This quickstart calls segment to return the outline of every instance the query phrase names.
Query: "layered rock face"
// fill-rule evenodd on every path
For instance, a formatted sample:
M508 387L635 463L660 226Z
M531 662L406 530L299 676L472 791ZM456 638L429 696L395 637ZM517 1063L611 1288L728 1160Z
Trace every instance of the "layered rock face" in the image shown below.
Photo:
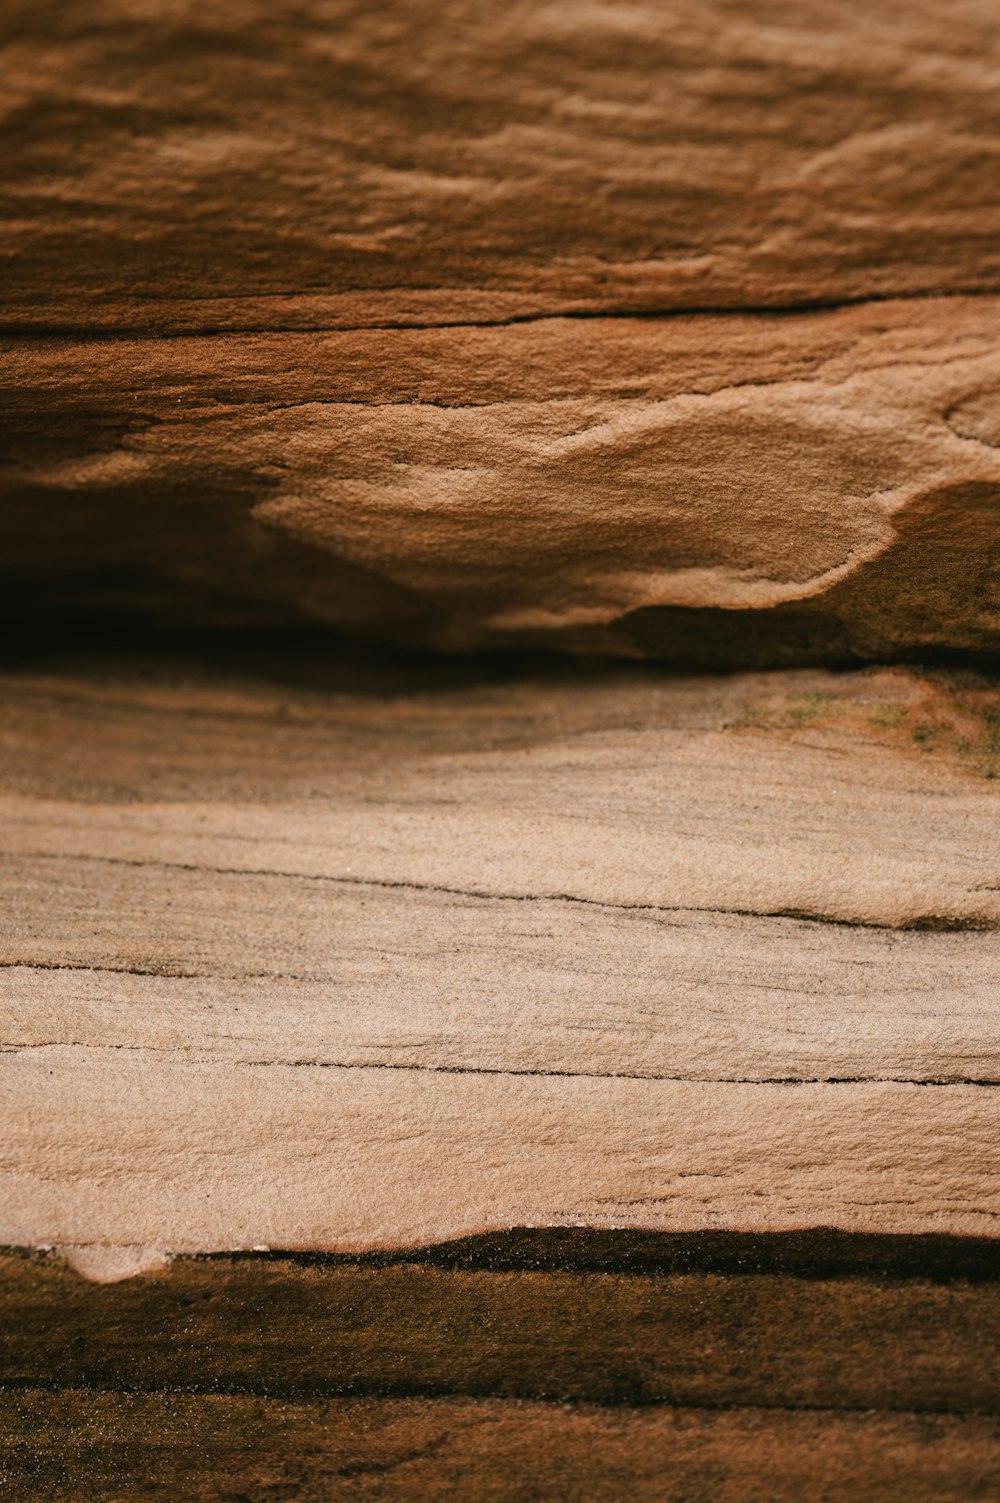
M1000 827L995 816L1000 724L996 692L902 672L760 674L676 682L633 668L567 685L563 669L494 683L332 681L324 691L103 664L89 672L4 678L0 802L5 833L0 882L10 930L0 957L0 1025L5 1046L1 1242L67 1247L88 1274L135 1272L137 1254L301 1246L349 1252L405 1247L514 1226L783 1231L812 1226L869 1234L993 1236L1000 1184L996 1097Z
M9 225L8 318L33 328L196 330L477 321L547 314L806 305L947 291L994 292L1000 271L995 12L985 0L959 0L945 12L929 0L824 0L806 9L788 0L693 0L539 4L516 0L499 16L468 0L393 0L374 8L342 0L306 0L289 11L255 0L112 0L97 14L46 0L7 8L8 202L18 215Z
M993 0L525 0L294 0L8 0L1 21L0 341L0 1476L15 1502L441 1502L963 1503L1000 1495L1000 1136L1000 782L1000 34Z
M530 643L720 666L995 650L1000 642L1000 170L1000 51L990 6L801 6L515 5L500 18L467 4L309 5L289 15L256 5L119 4L95 17L54 4L17 8L8 16L5 360L4 585L15 610L124 609L166 623L323 622L367 637L451 649Z
M1000 641L1000 408L1000 300L934 299L779 319L728 316L671 320L552 320L508 328L267 334L94 343L46 341L11 351L6 371L18 453L4 490L17 541L6 565L54 601L158 609L169 621L314 619L375 637L457 648L531 642L716 664L883 655L948 647L983 652Z

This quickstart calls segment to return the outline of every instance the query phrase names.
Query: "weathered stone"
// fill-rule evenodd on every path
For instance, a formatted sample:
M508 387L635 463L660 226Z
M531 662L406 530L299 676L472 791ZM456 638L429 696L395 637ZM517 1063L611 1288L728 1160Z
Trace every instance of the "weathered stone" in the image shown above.
M110 0L97 11L49 0L12 0L4 14L6 321L19 327L122 331L466 322L557 313L812 305L871 297L1000 290L998 33L990 1L825 0L805 8L791 0L628 0L624 3L510 3L502 13L469 0L305 0L290 10L258 0Z
M516 4L501 16L465 1L395 0L376 9L312 0L287 14L253 0L115 0L97 16L46 0L7 8L3 78L11 101L5 131L6 426L1 580L15 620L127 608L147 620L222 624L318 621L367 636L448 648L537 643L719 666L996 651L1000 642L1000 463L997 459L1000 53L991 5L966 3L776 5Z
M66 1245L90 1275L131 1273L157 1249L401 1246L516 1224L759 1229L834 1226L867 1232L992 1234L1000 1176L996 1128L997 986L1000 976L995 692L982 683L897 673L764 675L724 681L660 680L641 668L566 684L545 674L453 688L451 670L407 692L404 679L307 690L223 677L157 682L147 666L135 675L7 679L2 781L4 856L2 1236L13 1243Z
M943 299L788 318L687 318L676 321L554 321L514 328L242 336L119 343L36 342L11 349L6 365L9 463L0 496L13 542L6 555L8 602L19 612L116 608L168 622L232 624L319 621L376 637L455 648L524 644L648 654L689 666L840 660L955 649L983 653L1000 645L1000 454L991 414L1000 383L1000 300Z

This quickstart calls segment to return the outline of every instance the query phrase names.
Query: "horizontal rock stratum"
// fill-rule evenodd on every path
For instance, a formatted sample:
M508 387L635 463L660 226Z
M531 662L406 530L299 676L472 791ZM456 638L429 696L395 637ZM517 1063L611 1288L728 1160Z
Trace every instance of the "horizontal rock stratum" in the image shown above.
M8 928L0 947L0 1241L61 1247L92 1277L134 1272L165 1254L244 1248L396 1249L518 1225L761 1232L824 1226L864 1234L995 1236L1000 1168L997 1135L1000 715L995 688L901 670L671 678L634 665L464 683L450 664L426 679L365 677L356 663L321 690L177 667L138 674L104 661L87 672L4 675L0 750L1 890Z
M98 9L50 0L11 0L4 10L5 322L22 328L160 332L477 321L568 312L608 313L815 305L872 297L1000 290L1000 42L992 0L816 0L514 0L501 11L469 0L302 0L290 8L256 0L109 0Z
M643 653L690 663L746 663L881 656L949 647L985 653L1000 644L1000 299L940 298L789 317L743 315L652 320L551 320L499 328L341 331L18 344L7 355L8 454L2 501L14 541L5 563L9 586L62 605L131 608L175 622L315 620L371 636L455 648L524 644Z
M220 5L116 0L97 15L51 3L9 7L5 21L4 404L1 583L15 613L124 609L171 624L321 622L367 637L445 648L547 645L723 666L996 650L1000 642L1000 88L1000 48L992 5L796 5L514 4L500 16L468 3L395 0L372 10L313 0L289 14L245 0Z

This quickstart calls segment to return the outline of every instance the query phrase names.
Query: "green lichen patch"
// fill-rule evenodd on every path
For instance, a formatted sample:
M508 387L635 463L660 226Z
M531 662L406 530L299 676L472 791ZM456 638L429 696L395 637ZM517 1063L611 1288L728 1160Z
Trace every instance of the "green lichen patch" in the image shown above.
M794 740L806 732L872 743L985 780L1000 779L1000 684L978 676L894 670L859 681L856 692L772 693L756 701L726 726L726 730L781 736Z

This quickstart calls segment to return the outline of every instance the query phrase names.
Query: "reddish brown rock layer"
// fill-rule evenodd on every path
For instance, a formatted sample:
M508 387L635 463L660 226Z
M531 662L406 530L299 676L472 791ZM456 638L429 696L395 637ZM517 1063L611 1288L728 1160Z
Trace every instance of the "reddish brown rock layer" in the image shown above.
M391 0L373 7L348 0L307 0L287 9L255 0L112 0L98 11L47 0L10 0L4 14L6 323L32 327L163 331L502 319L540 313L811 305L873 297L997 290L1000 285L998 30L989 0L958 0L944 9L933 0L827 0L808 6L747 0L511 3L501 13L468 0Z
M998 303L990 299L940 299L785 318L555 321L506 328L250 335L103 342L43 341L11 346L6 360L7 466L0 495L9 532L7 596L21 608L118 608L171 623L321 622L379 638L455 648L526 644L648 654L688 665L726 665L994 650L1000 642L1000 459L994 400L1000 384Z
M537 643L725 666L998 649L997 302L1000 285L1000 49L990 4L819 4L515 4L500 15L462 0L365 5L313 0L287 11L250 0L117 0L97 13L48 1L7 6L3 29L5 349L10 415L4 446L5 587L15 612L131 608L146 619L222 623L315 620L367 636L448 648Z

